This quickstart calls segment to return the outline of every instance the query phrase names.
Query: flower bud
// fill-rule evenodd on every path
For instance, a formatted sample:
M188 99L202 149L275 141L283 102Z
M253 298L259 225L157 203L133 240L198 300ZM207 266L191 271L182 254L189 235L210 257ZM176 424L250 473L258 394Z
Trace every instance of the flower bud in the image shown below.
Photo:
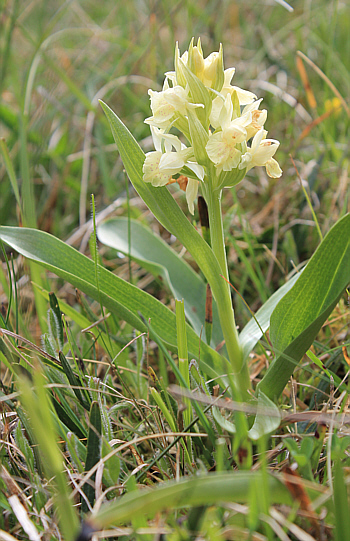
M219 52L213 52L204 60L200 39L198 41L197 46L193 46L193 37L189 47L188 53L187 66L198 79L203 83L205 87L211 88L217 91L221 90L224 83L223 51L221 44Z
M215 52L210 54L204 61L204 66L202 82L203 82L205 86L212 88L215 90L220 92L224 83L224 77L223 54L222 46L220 43L220 48L219 52Z
M193 72L200 80L205 66L203 56L197 46L194 46L192 50L192 56L191 60L192 60L191 64L192 64L191 68Z

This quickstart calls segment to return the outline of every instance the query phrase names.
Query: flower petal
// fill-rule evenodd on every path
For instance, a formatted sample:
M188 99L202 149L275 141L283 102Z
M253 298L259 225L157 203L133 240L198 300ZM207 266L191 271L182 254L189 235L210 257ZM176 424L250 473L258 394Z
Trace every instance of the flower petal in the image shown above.
M278 141L270 139L263 139L253 156L254 164L260 166L265 165L268 160L273 157L273 156L277 150L280 143Z
M186 189L186 198L190 213L193 215L194 213L194 202L197 196L198 190L198 181L189 178L188 181Z
M206 146L206 150L209 158L212 162L216 164L220 163L222 157L225 153L225 145L223 141L223 136L222 131L214 133L210 136L208 142Z
M240 105L245 105L250 104L256 100L257 96L253 93L235 86L230 87L232 88L231 92L236 91L239 101Z
M186 165L196 176L198 178L203 181L205 172L204 170L204 167L194 162L187 162Z
M224 87L229 87L232 79L235 73L235 68L229 68L225 70L224 71Z
M274 158L271 158L266 162L265 167L266 165L266 171L269 177L274 178L280 178L282 174L282 171L278 163Z
M163 173L167 173L171 175L178 173L183 166L185 162L180 153L176 152L167 152L162 154L159 163L159 170Z

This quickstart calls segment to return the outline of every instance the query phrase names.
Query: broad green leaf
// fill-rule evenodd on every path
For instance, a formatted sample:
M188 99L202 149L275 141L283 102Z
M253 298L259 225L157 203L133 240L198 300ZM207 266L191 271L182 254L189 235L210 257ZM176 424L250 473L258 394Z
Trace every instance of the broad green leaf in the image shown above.
M176 299L185 301L185 311L187 319L192 325L197 334L200 335L205 319L206 284L194 270L166 243L158 236L139 222L122 217L111 219L99 225L97 229L97 235L100 242L129 256L149 272L156 276L160 276L168 286ZM215 346L223 340L222 334L218 319L216 305L213 305L213 337ZM128 224L130 224L131 245L129 252L128 232Z
M176 319L174 314L159 301L150 295L125 281L102 267L98 265L99 279L99 291L95 284L95 266L94 262L76 250L48 233L29 228L4 227L0 228L0 238L14 249L26 257L39 263L98 301L102 302L105 307L137 329L143 332L148 330L139 315L139 311L146 320L151 319L153 328L172 351L176 351ZM224 360L219 354L203 342L199 343L199 338L190 326L187 326L187 334L189 354L193 357L198 359L200 350L200 360L203 371L213 378L221 374Z
M296 366L310 347L322 326L336 305L344 290L350 281L350 214L347 214L334 225L317 249L302 274L293 287L283 298L276 307L271 317L270 328L270 337L277 355L263 379L257 387L271 398L276 398L281 394Z
M260 391L258 394L258 402L257 413L252 428L248 432L249 437L253 440L259 440L262 436L267 435L275 431L278 427L280 423L281 417L278 407L265 395Z
M270 318L272 313L279 302L293 286L301 274L302 273L298 273L275 292L263 305L256 313L254 317L248 322L239 335L239 339L243 353L243 360L247 359L249 354L265 332L267 331L270 325Z

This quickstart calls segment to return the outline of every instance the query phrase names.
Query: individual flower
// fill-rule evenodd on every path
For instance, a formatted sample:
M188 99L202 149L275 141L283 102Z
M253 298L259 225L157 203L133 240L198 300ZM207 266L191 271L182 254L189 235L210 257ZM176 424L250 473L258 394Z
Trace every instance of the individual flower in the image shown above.
M178 85L179 84L185 88L187 83L185 73L184 75L182 65L186 65L206 87L211 88L217 91L220 91L224 82L223 55L222 45L220 45L220 51L211 53L207 58L204 58L200 40L199 38L196 46L193 45L193 40L192 38L188 51L185 51L180 57L180 52L177 44L176 43L175 60L175 72L170 72L166 74L169 78L174 79L174 75Z
M247 140L247 131L246 127L252 123L252 114L249 112L232 120L233 110L231 98L228 94L226 98L224 105L220 113L219 119L221 130L214 133L210 136L206 148L209 159L218 167L218 174L222 171L230 171L239 165L241 157L241 152L237 147L238 144Z
M210 122L212 126L216 129L219 124L219 119L223 106L224 108L225 99L228 95L232 97L235 92L240 106L243 106L251 104L257 99L256 95L249 91L240 88L236 86L231 86L231 81L233 76L235 72L235 68L229 68L224 71L224 83L219 96L215 97L212 102L212 107L210 117Z
M188 94L182 86L177 85L173 87L166 86L166 88L160 92L150 90L148 91L151 101L151 107L153 115L145 120L145 123L164 129L167 129L171 123L172 119L177 112L185 116L186 110L186 106L189 102Z
M227 94L231 95L236 91L239 101L240 105L246 105L252 103L258 97L253 93L236 86L233 86L230 84L234 74L235 74L235 68L229 68L224 71L224 83L222 88L220 92L225 98Z
M204 59L201 51L197 47L193 47L193 54L195 66L194 73L201 81L206 87L210 88L214 88L217 86L218 72L222 67L222 47L220 47L220 51L211 53L208 57Z
M259 106L262 100L262 98L248 105L243 108L242 115L249 113L251 113L252 117L251 123L246 127L247 133L247 140L253 137L264 125L267 118L267 113L266 109L259 110Z
M282 171L277 161L273 157L279 146L279 141L272 139L266 139L267 132L261 128L253 138L251 148L247 149L246 153L242 155L241 163L239 165L239 169L244 169L249 170L255 166L265 166L267 174L272 178L278 178L282 175Z
M151 131L154 144L156 151L147 152L143 167L143 181L150 182L153 186L158 187L172 183L172 177L180 173L181 169L186 168L186 172L189 172L186 190L186 196L190 212L194 214L194 201L197 195L198 189L198 179L203 180L204 176L204 168L196 163L193 159L193 152L192 148L187 148L175 135L164 133L164 131L155 127L151 126ZM191 179L191 171L194 175Z

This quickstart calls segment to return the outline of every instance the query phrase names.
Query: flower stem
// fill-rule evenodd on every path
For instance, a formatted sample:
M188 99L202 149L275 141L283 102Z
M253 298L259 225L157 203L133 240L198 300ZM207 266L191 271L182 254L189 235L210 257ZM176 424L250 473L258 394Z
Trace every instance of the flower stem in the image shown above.
M220 321L230 362L233 370L234 381L239 395L243 400L249 397L248 391L251 387L247 364L243 363L242 354L235 322L234 313L231 298L228 270L225 248L221 206L221 201L222 189L213 189L210 185L205 194L208 207L210 230L211 244L212 248L221 268L222 276L217 279L227 281L223 289L225 293L221 299L216 298Z

